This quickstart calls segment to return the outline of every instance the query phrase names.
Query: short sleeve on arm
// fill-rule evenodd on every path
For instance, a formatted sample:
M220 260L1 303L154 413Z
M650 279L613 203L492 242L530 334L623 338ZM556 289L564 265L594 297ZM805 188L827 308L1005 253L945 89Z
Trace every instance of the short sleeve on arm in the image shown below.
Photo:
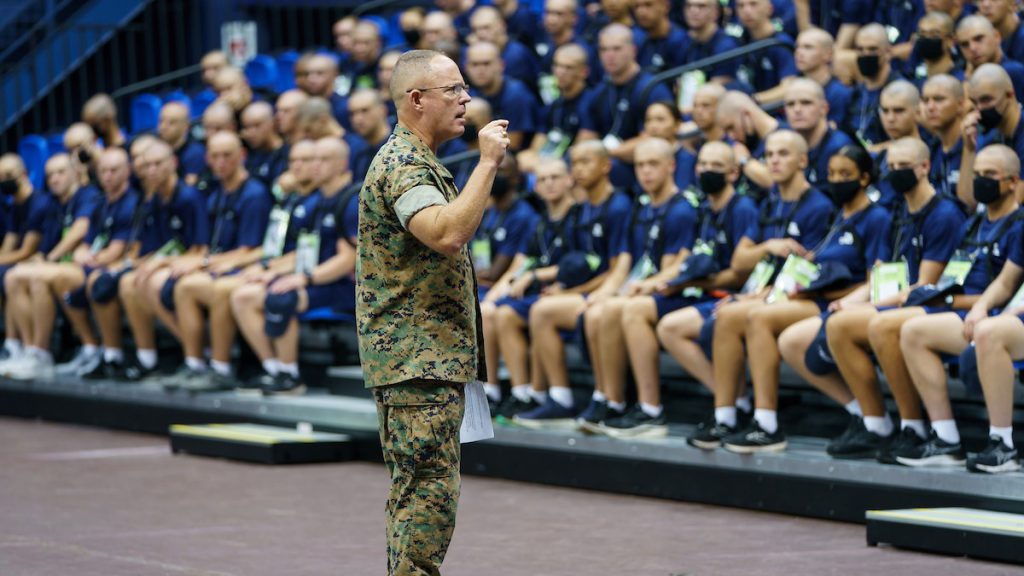
M447 201L439 189L432 185L421 184L406 191L394 202L393 208L403 228L407 229L409 220L420 211L428 207L446 205Z

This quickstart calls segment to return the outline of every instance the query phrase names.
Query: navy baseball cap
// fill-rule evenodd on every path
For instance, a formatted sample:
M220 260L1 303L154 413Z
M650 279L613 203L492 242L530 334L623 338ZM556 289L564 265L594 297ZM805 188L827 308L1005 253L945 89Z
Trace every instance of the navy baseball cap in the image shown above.
M64 300L70 307L75 309L86 310L89 308L89 304L85 286L83 286L67 292L64 295Z
M963 293L963 286L953 283L942 287L930 284L919 286L913 289L908 296L904 306L924 306L928 303L950 295Z
M91 297L93 301L101 304L105 304L113 300L118 295L119 280L126 271L121 271L114 273L104 271L93 281L91 292Z
M558 271L556 277L556 281L566 288L571 288L582 285L594 277L595 268L588 259L587 254L581 251L573 251L564 255L558 262Z
M669 286L679 286L691 282L705 279L716 274L721 270L715 258L711 255L705 254L691 254L684 262L677 277L668 283Z
M284 334L290 321L296 314L298 302L298 291L290 291L282 294L267 294L265 301L265 334L272 338L279 338Z
M822 316L822 324L818 332L805 353L805 364L809 371L819 376L825 376L834 372L837 370L837 365L832 355L828 344L826 327L827 321L831 314L826 314Z
M824 262L819 267L819 276L803 291L822 291L839 288L848 285L853 278L852 273L845 264L838 262Z
M162 287L160 293L160 302L168 311L173 312L175 311L174 291L177 280L176 278L168 278Z

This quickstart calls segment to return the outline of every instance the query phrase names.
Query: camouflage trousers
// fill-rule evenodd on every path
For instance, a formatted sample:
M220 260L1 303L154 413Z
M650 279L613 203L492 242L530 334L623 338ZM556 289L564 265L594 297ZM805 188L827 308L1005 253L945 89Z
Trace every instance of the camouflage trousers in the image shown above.
M385 461L392 478L386 512L388 576L438 575L454 530L461 484L459 432L464 410L464 389L462 384L431 381L413 381L374 389L381 442Z

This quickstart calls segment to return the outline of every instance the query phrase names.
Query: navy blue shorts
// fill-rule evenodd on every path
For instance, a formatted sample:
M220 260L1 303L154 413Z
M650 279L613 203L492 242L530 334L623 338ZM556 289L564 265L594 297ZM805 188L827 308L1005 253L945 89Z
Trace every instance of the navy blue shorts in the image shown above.
M348 280L343 280L328 284L306 287L308 302L307 310L312 310L320 308L330 308L336 312L351 313L355 311L355 284Z
M540 298L539 294L527 295L522 298L505 297L500 299L495 302L496 307L508 306L514 310L524 321L528 321L530 309Z
M85 280L82 285L69 291L65 294L64 299L68 306L75 309L86 310L89 308L89 303L86 290L89 278L93 271L103 269L101 268L95 268L88 266L82 266Z
M716 316L715 318L714 312L717 300L711 300L698 303L694 307L701 315L704 321L701 328L697 341L709 361L713 360L713 341Z
M657 313L657 318L659 321L667 315L677 310L687 307L694 306L706 300L702 298L688 297L679 295L667 296L660 294L654 294L653 297L655 302Z

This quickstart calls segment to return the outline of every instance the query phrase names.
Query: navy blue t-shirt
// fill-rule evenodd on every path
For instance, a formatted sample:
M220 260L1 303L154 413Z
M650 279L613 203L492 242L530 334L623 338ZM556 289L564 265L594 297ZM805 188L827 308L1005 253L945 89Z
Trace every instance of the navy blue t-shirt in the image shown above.
M726 34L720 27L707 42L699 43L689 36L689 42L680 48L676 48L674 66L678 66L698 61L720 53L735 49L738 45L735 39ZM739 60L732 60L719 64L704 71L707 78L724 77L736 77L739 66Z
M161 248L166 242L164 235L164 229L158 221L158 200L155 194L149 198L140 197L133 218L130 242L139 242L139 256L145 256ZM203 203L205 207L205 198Z
M470 95L475 98L481 98L485 100L491 105L493 118L507 119L509 123L509 130L529 134L537 132L536 121L536 111L539 106L537 99L521 81L505 76L499 91L493 95L485 95L475 88L471 88Z
M91 218L103 199L103 195L92 183L78 188L67 203L61 206L61 227L67 228L73 225L75 221L81 218Z
M541 29L533 47L539 58L541 71L548 74L552 73L554 54L560 46L556 45L548 33ZM570 42L577 44L586 50L588 58L589 75L587 81L589 86L593 86L599 82L604 72L597 51L593 45L585 40L582 36L576 34Z
M119 241L129 242L131 238L136 205L140 200L141 194L129 187L126 192L113 203L109 203L105 195L95 211L85 238L86 244L92 244L95 239L102 234L108 235L108 242Z
M189 137L181 148L176 153L178 160L178 167L177 171L180 178L190 174L197 175L201 173L207 168L206 157L206 150L203 144Z
M755 93L765 91L780 85L783 79L798 75L792 50L781 46L765 50L751 54L742 60L736 78L751 91ZM776 33L774 38L791 43L795 46L795 41L785 33ZM743 42L750 43L750 39L745 37Z
M590 89L584 89L580 94L570 100L560 97L543 109L537 124L537 130L549 133L555 129L559 130L561 136L571 139L575 138L581 126L583 115L595 93Z
M872 204L848 218L844 218L840 212L823 241L824 245L816 249L814 261L818 263L838 262L847 266L852 274L854 282L864 281L868 272L876 261L889 261L891 257L891 237L892 219L890 213L880 206Z
M1017 29L1011 34L1002 39L1002 48L1003 52L1006 57L1019 62L1024 62L1024 26L1018 25Z
M720 270L729 269L735 248L742 238L755 238L758 233L758 210L754 201L748 197L735 193L720 213L716 213L711 207L710 202L706 200L701 204L699 230L697 239L714 247L714 256Z
M816 188L810 188L798 200L790 201L783 200L775 184L762 202L757 236L750 237L753 242L760 243L770 239L783 238L793 238L805 248L809 250L817 246L826 235L836 206L830 198Z
M528 257L537 259L538 267L557 265L563 256L573 248L572 241L574 232L573 227L578 221L580 214L580 206L573 206L561 219L555 220L546 215L535 220L534 228L525 236L519 251Z
M338 217L342 212L341 202L346 200L343 188L329 197L324 196L321 190L310 195L304 205L308 211L303 228L308 232L316 232L319 236L319 243L318 262L321 263L337 255L337 243L344 233L344 217L340 223Z
M277 206L289 214L289 220L282 249L282 255L292 252L296 249L298 234L307 227L315 209L319 190L303 196L294 192L286 196L278 202Z
M966 221L962 227L963 247L975 256L974 263L963 284L964 294L981 294L999 273L1008 259L1018 266L1024 267L1024 220L1020 219L1015 212L993 222L983 215L976 216ZM979 217L981 222L974 222ZM971 230L973 224L975 229Z
M645 31L638 27L634 27L634 42L637 48L637 62L643 70L655 75L671 66L674 58L672 55L690 42L689 37L685 31L674 23L670 23L669 33L664 37L655 39L650 37Z
M525 201L521 199L511 205L507 211L499 212L495 207L490 207L485 211L479 228L476 235L477 240L489 240L491 257L499 255L514 257L519 250L527 234L534 228L534 224L538 216L531 206Z
M681 147L675 154L676 166L674 174L674 180L677 186L680 190L684 190L692 186L696 186L697 181L695 171L695 166L697 161L697 157L686 149Z
M623 85L616 85L606 78L595 90L594 95L581 118L581 128L593 131L600 135L612 134L623 140L635 137L642 130L644 114L649 104L659 101L672 100L672 94L662 83L653 87L645 100L641 100L644 90L651 81L651 75L643 71Z
M827 8L823 13L822 9L823 2L810 2L811 16L811 23L827 31L834 39L842 24L852 24L862 26L872 22L874 14L874 0L846 0L842 2L827 2Z
M883 127L878 113L880 94L883 89L884 85L874 89L869 89L863 84L858 84L853 87L852 96L847 111L845 121L849 132L857 134L861 139L871 143L879 143L888 139ZM901 74L893 67L885 85L891 84L894 80L903 79Z
M828 83L823 86L826 99L829 105L828 119L836 124L836 126L842 126L846 118L852 96L853 89L834 77L831 77Z
M245 164L248 172L262 181L269 188L287 168L290 145L285 144L275 150L270 151L254 150L249 151Z
M806 178L812 186L822 186L827 181L828 171L828 165L830 158L844 146L854 143L852 139L842 131L829 129L818 146L808 150L808 163L805 173Z
M40 243L37 251L44 253L48 252L59 242L62 231L59 201L49 193L42 190L36 190L21 204L13 203L7 208L5 226L7 234L13 234L17 236L16 248L21 247L27 233L36 233L40 235Z
M994 128L990 130L979 133L977 137L977 145L976 149L979 151L990 144L1004 144L1013 149L1020 158L1024 158L1024 116L1015 127L1012 137L1006 138L998 128ZM1024 162L1022 162L1020 176L1024 179Z
M596 273L602 273L608 269L610 260L620 254L619 248L627 241L632 202L628 195L620 191L616 191L600 205L594 205L588 202L582 203L578 226L575 237L574 248L600 256L601 264Z
M684 249L692 250L696 235L697 211L679 192L658 206L654 206L650 203L643 204L635 203L633 209L635 213L630 216L631 226L618 250L618 254L629 253L634 265L646 254L650 257L656 269L660 269L662 256L673 255Z
M501 55L504 63L504 69L507 76L520 81L532 90L536 89L541 67L534 53L521 43L511 39L506 45Z
M929 177L929 181L940 195L951 198L957 198L957 187L960 176L960 166L963 147L962 139L958 139L952 148L948 151L944 150L942 143L937 138L932 145L931 160L931 167Z
M364 139L357 134L350 131L343 136L343 139L349 148L349 165L353 175L353 179L358 180L363 179L376 152Z
M173 196L167 204L159 198L156 206L157 224L161 233L161 246L172 240L179 241L186 250L194 246L204 246L210 244L210 219L206 201L196 189L180 182Z
M215 253L230 251L240 247L261 247L273 202L271 194L259 180L250 177L234 193L226 194L219 184L209 197L207 207L211 221L210 250Z
M886 26L887 30L890 34L890 42L895 45L909 41L917 29L918 22L924 15L924 3L920 0L876 0L874 17L873 21L881 23ZM894 39L893 31L899 32Z
M947 262L961 241L961 231L965 215L952 199L936 196L930 202L935 202L934 206L927 205L913 215L909 212L905 201L900 208L893 240L895 260L904 259L908 262L909 279L912 284L917 283L921 261Z

